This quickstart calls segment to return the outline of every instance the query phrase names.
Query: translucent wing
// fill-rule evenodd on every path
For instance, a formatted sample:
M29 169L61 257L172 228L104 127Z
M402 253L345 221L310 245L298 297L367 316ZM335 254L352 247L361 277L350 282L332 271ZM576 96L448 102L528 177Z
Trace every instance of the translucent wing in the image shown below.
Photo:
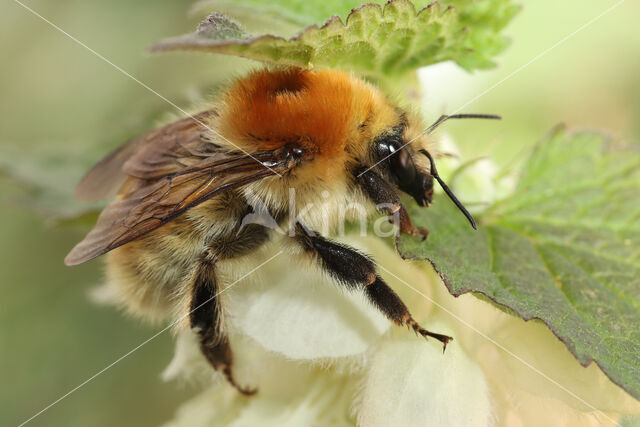
M123 167L137 152L137 158L148 156L148 162L157 162L161 160L147 154L145 150L150 150L169 155L172 151L172 146L176 144L186 145L200 142L202 133L206 130L201 123L206 123L209 117L216 115L215 110L210 110L179 120L131 139L119 147L99 162L83 177L76 190L76 196L79 200L90 202L109 198L115 195L129 177ZM149 168L153 168L153 163L148 163ZM157 175L161 173L158 167ZM165 162L170 159L166 158Z
M228 152L200 136L202 127L185 124L178 131L176 126L180 121L148 134L144 142L135 149L129 149L129 158L123 159L115 153L99 164L86 176L92 178L83 180L85 190L93 186L92 181L113 168L115 164L121 165L116 171L123 175L119 198L107 206L100 215L96 225L85 238L64 258L67 265L79 264L105 253L137 238L159 227L194 206L214 196L264 178L285 172L293 166L291 154L286 147L250 155L239 152ZM154 133L159 140L147 139Z

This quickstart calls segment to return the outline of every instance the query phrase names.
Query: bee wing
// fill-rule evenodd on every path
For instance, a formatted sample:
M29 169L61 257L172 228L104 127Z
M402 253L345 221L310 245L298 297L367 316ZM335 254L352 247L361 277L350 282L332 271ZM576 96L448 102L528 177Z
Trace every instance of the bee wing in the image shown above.
M140 163L131 157L145 158L156 163L157 168L154 174L159 175L164 171L165 175L170 169L170 157L164 158L164 168L161 168L159 153L174 153L178 145L187 145L200 142L202 132L207 129L201 125L210 117L216 115L215 110L208 110L191 117L187 117L129 140L99 162L83 177L75 192L76 198L83 201L92 202L114 196L126 181L129 175L125 169L126 164L134 165ZM155 156L147 151L155 151ZM152 162L147 164L152 168ZM173 165L173 169L180 165Z
M120 196L102 211L95 226L83 240L75 246L65 259L66 265L76 265L82 263L138 238L168 222L192 207L217 195L270 176L287 172L293 165L279 149L249 155L242 153L224 151L214 144L192 135L186 138L178 131L171 140L164 137L165 133L158 133L163 136L159 144L148 140L123 162L120 168L125 177L124 183L120 185ZM105 168L92 174L92 179L106 172ZM115 164L117 155L106 162ZM190 135L194 127L188 126L186 132Z

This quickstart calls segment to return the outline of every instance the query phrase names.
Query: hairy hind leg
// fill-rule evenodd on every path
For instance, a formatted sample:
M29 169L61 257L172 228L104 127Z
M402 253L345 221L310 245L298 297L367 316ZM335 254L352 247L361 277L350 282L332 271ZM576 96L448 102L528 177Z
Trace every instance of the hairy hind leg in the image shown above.
M201 351L213 368L222 372L228 382L240 392L245 395L253 395L257 390L238 385L234 379L232 369L233 357L228 338L223 329L220 302L215 270L215 257L210 249L204 251L194 277L189 315L191 328L196 330L199 339Z
M348 246L336 243L326 239L298 224L296 228L296 238L305 250L315 255L321 266L325 270L341 284L350 288L362 288L370 301L394 323L401 326L405 325L412 328L416 333L425 337L432 337L443 343L444 348L453 338L445 335L429 331L421 327L412 317L408 309L399 297L377 274L374 262L367 256Z

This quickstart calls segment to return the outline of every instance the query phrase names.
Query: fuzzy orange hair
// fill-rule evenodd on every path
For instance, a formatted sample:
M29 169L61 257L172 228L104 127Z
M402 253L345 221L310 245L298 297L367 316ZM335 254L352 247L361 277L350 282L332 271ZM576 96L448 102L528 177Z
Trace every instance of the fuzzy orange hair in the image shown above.
M299 69L288 69L275 71L261 70L237 81L226 93L218 127L224 135L247 146L251 151L272 149L292 142L321 157L336 157L343 153L347 142L358 129L358 125L366 120L373 108L374 96L372 87L344 72L331 70L313 72Z

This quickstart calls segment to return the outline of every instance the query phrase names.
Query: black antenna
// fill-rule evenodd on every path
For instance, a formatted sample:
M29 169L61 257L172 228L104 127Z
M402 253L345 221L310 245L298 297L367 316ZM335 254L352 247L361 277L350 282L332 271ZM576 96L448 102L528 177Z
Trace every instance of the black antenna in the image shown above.
M428 134L432 133L439 125L450 119L483 119L500 120L502 116L490 114L454 114L452 115L443 115L438 118L432 125L427 128L425 132Z
M434 161L431 155L427 150L421 149L420 153L424 154L430 161L430 173L438 182L445 192L458 208L465 216L468 220L473 228L477 231L477 227L473 217L456 197L446 184L438 175ZM453 118L455 116L448 116L449 118ZM447 119L443 119L443 121Z

